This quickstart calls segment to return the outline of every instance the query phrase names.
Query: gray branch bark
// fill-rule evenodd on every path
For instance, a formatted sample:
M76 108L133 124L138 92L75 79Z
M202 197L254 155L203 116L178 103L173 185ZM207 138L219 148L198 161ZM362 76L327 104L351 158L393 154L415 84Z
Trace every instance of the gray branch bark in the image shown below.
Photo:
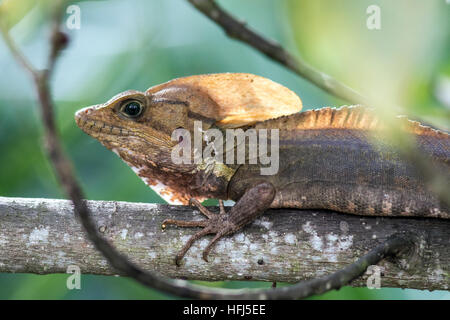
M88 205L101 233L132 261L147 270L153 270L172 278L207 280L257 280L293 282L322 276L336 271L351 263L396 232L406 232L414 234L417 239L416 248L398 260L381 262L381 286L437 290L449 290L450 278L450 252L449 248L450 230L450 221L434 219L363 217L325 211L295 210L270 210L252 224L233 236L220 240L211 253L208 264L201 259L201 252L208 242L209 238L197 241L184 258L181 267L175 267L174 257L188 239L196 230L188 228L173 228L161 229L161 222L165 219L204 219L199 212L190 207L105 201L87 201ZM65 273L69 265L77 265L83 274L96 274L111 275L116 274L86 238L79 224L74 217L72 203L66 200L15 198L0 197L0 272L14 272L43 274ZM352 286L366 286L369 273L361 278L352 282Z

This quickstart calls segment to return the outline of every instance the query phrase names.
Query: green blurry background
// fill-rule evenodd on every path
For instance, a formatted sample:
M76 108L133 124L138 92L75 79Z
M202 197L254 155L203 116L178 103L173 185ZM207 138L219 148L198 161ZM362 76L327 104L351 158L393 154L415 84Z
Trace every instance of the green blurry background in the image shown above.
M300 95L306 109L344 104L246 46L227 38L220 29L183 0L73 1L81 8L81 30L66 30L72 41L59 60L53 82L53 92L57 107L57 120L66 149L72 158L87 198L98 200L118 200L163 203L120 159L78 129L73 120L74 111L82 107L103 102L119 92L129 89L143 90L173 78L195 74L225 72L247 72L267 77L288 87ZM399 0L393 1L337 0L228 0L219 3L267 36L280 42L293 53L302 57L316 67L369 96L382 97L387 101L407 107L409 113L437 126L448 128L450 121L450 5L444 0ZM29 76L15 63L1 41L0 55L0 196L63 198L40 144L42 128ZM146 289L127 278L82 275L82 290L66 290L66 275L0 274L0 299L75 299L170 298L162 294ZM7 9L11 34L20 44L28 58L37 66L44 66L47 49L48 26L46 22L51 1L2 0L0 6ZM319 298L450 299L450 293L394 289L373 290L347 287L324 295ZM381 9L381 30L370 30L366 27L367 7L376 3ZM232 288L262 286L269 287L267 283L245 282L220 282L213 285Z

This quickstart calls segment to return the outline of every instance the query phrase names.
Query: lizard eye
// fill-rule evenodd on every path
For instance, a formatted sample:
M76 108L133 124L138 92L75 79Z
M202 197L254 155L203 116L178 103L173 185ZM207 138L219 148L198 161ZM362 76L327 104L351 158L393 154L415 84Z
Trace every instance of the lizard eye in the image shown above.
M124 115L131 118L135 118L139 116L142 112L143 108L141 103L137 101L129 101L125 103L120 110Z

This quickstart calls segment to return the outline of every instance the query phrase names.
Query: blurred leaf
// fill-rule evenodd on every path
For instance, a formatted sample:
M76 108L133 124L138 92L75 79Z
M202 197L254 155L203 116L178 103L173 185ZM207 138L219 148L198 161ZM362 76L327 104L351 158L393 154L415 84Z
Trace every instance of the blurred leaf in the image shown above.
M39 1L33 0L3 0L0 4L0 17L5 27L9 29L16 25L20 21L36 6L38 5Z

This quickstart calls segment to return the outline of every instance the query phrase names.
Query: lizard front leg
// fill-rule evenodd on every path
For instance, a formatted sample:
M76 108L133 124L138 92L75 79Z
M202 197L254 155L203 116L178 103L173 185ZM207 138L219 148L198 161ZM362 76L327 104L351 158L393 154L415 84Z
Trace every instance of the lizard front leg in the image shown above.
M275 188L270 182L261 182L249 188L230 210L226 214L222 200L219 201L220 207L220 213L216 214L211 212L198 201L192 198L191 203L197 207L208 219L200 221L185 221L169 219L164 220L162 224L163 229L168 225L175 225L181 227L203 227L203 229L192 236L177 255L175 259L177 266L186 253L195 241L204 236L210 234L215 234L215 235L203 252L203 259L208 262L207 257L214 244L222 237L233 233L237 231L247 224L251 222L264 211L269 208L275 196Z

